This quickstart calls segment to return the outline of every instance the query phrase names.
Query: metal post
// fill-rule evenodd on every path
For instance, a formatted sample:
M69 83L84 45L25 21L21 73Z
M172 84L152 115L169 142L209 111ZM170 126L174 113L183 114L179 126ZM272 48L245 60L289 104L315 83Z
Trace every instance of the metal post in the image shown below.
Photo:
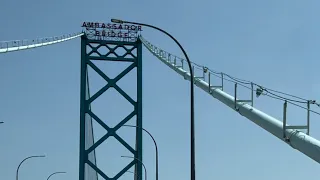
M125 171L133 174L135 174L133 175L137 178L135 179L138 179L138 177L137 173L130 171Z
M141 163L145 170L145 180L147 180L147 170L143 162L137 158L128 156L122 156L120 157L132 158L140 162Z
M234 99L234 103L235 101L234 107L236 111L237 109L237 83L235 83L234 92L235 90Z
M251 83L251 106L253 107L254 93L254 89L253 88L254 86L252 82Z
M137 103L136 122L136 126L143 128L141 127L143 127L142 116L143 118L142 111L142 72L143 74L142 67L142 44L139 38L138 40L139 42L137 46L137 64L136 68L137 72ZM142 133L143 133L141 129L136 129L136 144L137 158L142 161L143 159L143 144L142 146L143 140ZM136 166L137 174L140 176L141 173L141 177L138 177L142 179L142 169L141 164L140 166Z
M223 81L224 77L223 75L224 75L221 71L221 75L222 85L222 90L223 92L224 80Z
M39 156L30 156L22 160L18 166L16 172L16 180L18 180L18 175L20 167L24 161L26 161L28 159L41 157L45 157L45 155L41 155Z
M65 172L56 172L52 173L52 174L48 176L47 180L49 180L51 176L56 175L54 174L58 174L67 173Z
M195 71L194 70L194 66L192 66L192 68L193 74ZM194 77L193 76L193 78L194 78Z
M89 107L86 107L86 96L87 90L86 86L87 66L87 60L86 58L87 50L86 46L87 42L87 38L85 35L81 36L81 72L80 95L80 132L79 157L79 180L84 180L85 174L85 160L86 162L85 155L85 125L86 125L85 121L86 109Z
M194 76L191 65L191 62L186 52L179 42L170 34L167 32L159 28L148 24L133 22L126 21L115 19L111 19L112 22L117 23L126 23L144 26L152 28L160 31L164 33L169 36L172 40L174 40L179 47L182 51L187 61L190 73L190 97L191 105L190 109L191 113L190 117L191 131L190 142L191 140L191 167L190 165L191 171L191 180L195 180L195 138L194 115Z
M310 131L310 101L308 101L307 104L307 135L309 135Z
M283 107L283 138L287 139L286 138L286 117L287 105L287 101L285 100Z
M203 67L203 79L205 82L205 77L206 71L205 67Z
M211 73L209 71L208 76L208 81L209 87L208 85L210 95L211 93Z
M122 126L133 127L140 128L146 132L152 139L154 143L156 152L156 180L158 180L158 149L157 144L154 138L151 133L144 128L132 125L124 125Z
M180 68L184 69L184 67L183 64L184 66L183 59L181 59L181 60L181 65L182 67ZM190 68L190 70L191 70L191 69Z

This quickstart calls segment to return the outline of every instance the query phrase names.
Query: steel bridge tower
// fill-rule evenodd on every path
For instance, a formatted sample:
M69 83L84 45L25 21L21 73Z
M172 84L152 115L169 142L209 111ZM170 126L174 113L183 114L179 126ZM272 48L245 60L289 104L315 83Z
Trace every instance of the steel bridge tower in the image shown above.
M142 180L142 164L139 162L142 161L142 128L136 128L135 134L132 134L135 138L136 147L132 147L123 139L116 132L128 121L135 116L136 126L142 127L142 42L137 38L136 42L131 42L108 40L99 40L89 38L86 34L81 37L81 67L80 112L80 147L79 180L97 180L97 174L107 180L109 179L116 180L132 167L135 166L135 180ZM95 149L107 140L109 137L113 137L131 152L134 159L113 177L108 177L106 173L101 170L96 164L95 155ZM116 126L112 127L107 123L106 119L101 119L94 114L94 109L91 111L91 103L101 96L103 93L112 88L113 88L119 92L127 101L133 105L134 109L126 118L116 120L118 121ZM101 61L130 62L131 64L114 78L110 78L92 62L97 60ZM136 80L137 90L137 101L133 100L128 94L117 85L117 82L135 68L137 68ZM89 66L99 74L102 78L106 80L106 85L90 97L89 89L88 68ZM94 142L93 139L93 131L92 121L95 121L103 127L107 132L103 137ZM118 48L122 48L127 52L120 56L114 51ZM108 50L107 54L102 54L97 51L102 47ZM113 103L112 101L104 103ZM91 48L91 52L87 50Z

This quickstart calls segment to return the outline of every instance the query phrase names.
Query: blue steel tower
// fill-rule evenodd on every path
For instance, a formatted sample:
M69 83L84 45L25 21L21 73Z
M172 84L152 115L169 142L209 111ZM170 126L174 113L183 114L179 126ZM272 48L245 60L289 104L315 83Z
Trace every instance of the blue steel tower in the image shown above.
M142 164L138 161L142 161L142 128L136 128L135 134L131 134L135 136L136 146L132 147L123 139L116 132L128 121L135 116L136 126L142 127L142 42L137 38L132 42L128 41L106 40L103 38L91 38L88 34L84 34L81 38L81 68L80 113L80 151L79 174L79 180L97 180L97 173L106 180L111 179L116 180L132 167L135 166L135 180L142 180ZM113 137L126 148L130 151L135 158L121 170L113 177L110 177L97 166L95 156L95 149L100 145L106 141L109 137ZM126 118L116 120L118 121L116 126L112 127L106 123L106 120L100 118L94 113L94 109L91 109L91 103L101 96L105 92L114 87L134 108L132 112L128 114ZM131 64L114 78L110 78L92 62L95 61L112 61L121 63L122 62L130 62ZM129 73L133 68L136 68L137 101L133 100L126 92L117 85L118 81ZM101 76L107 82L105 86L91 96L89 92L88 67L89 66ZM94 143L93 136L93 132L92 121L96 121L108 132ZM118 48L122 48L126 51L123 55L119 55L114 51ZM109 51L107 53L101 54L98 50L103 47ZM113 103L112 101L104 103Z

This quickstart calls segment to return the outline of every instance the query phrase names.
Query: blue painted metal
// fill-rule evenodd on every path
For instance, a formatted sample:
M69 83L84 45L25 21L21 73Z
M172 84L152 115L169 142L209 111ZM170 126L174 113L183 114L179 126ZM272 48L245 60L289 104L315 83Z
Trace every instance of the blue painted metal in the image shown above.
M85 35L81 36L81 69L80 98L80 145L79 150L80 148L79 165L79 180L85 180L85 169L86 163L85 165L86 157L87 157L85 151L86 150L85 145L85 125L86 123L85 118L86 112L85 108L86 100L86 90L87 92L86 83L87 69L86 60L87 62L86 53L86 49L87 39Z
M142 44L140 40L133 42L112 41L88 39L86 35L81 36L81 79L80 126L80 152L79 175L79 180L92 180L93 177L87 173L95 174L86 170L86 166L90 166L93 170L106 180L110 179L117 180L128 170L135 165L136 169L137 180L142 180L142 166L137 159L142 160L142 129L137 127L136 136L136 148L132 147L117 134L117 130L121 128L125 123L133 117L136 116L136 125L142 128ZM113 177L110 177L95 164L95 159L90 159L90 154L94 152L95 149L110 137L112 136L132 153L136 159L132 159L132 161ZM93 113L94 110L91 111L90 104L110 88L114 88L128 101L134 106L134 110L125 118L118 123L115 127L111 127ZM125 70L120 73L113 79L110 78L106 75L91 61L95 60L106 61L112 61L121 62L119 61L133 62ZM137 101L135 101L123 90L117 85L117 82L135 68L137 68ZM99 74L103 78L107 81L107 84L97 92L89 98L85 95L88 93L87 69L89 66ZM90 116L98 123L107 130L107 134L95 142L90 143L86 138L90 137L91 131L86 129L93 125L87 122L86 116ZM98 49L104 46L110 51L104 55L100 54ZM115 49L122 48L127 51L122 55L115 54ZM87 45L91 48L91 52L87 52ZM136 55L132 52L136 48ZM113 54L117 57L108 57ZM92 44L96 44L98 46L92 46ZM115 45L115 47L110 47L110 45ZM91 146L85 146L89 144Z

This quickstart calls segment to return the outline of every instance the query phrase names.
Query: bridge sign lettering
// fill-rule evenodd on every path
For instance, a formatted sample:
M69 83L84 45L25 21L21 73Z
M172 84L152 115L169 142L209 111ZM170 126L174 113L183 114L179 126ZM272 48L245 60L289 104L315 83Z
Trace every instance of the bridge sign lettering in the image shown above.
M83 27L85 31L87 36L91 39L97 39L101 40L105 39L110 40L131 41L135 41L138 37L138 33L142 31L142 30L141 26L123 24L109 23L89 22L83 22L82 25L82 29Z

